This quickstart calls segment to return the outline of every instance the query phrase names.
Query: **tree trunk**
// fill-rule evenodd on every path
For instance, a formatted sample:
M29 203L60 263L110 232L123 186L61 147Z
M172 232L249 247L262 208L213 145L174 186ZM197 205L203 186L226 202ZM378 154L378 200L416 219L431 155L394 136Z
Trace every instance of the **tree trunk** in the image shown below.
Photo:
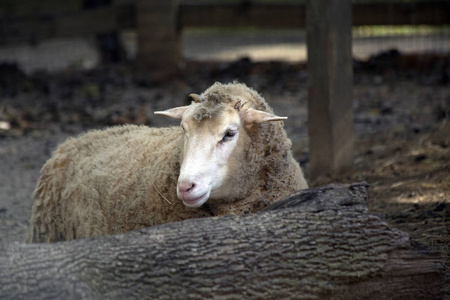
M300 191L257 214L196 219L146 228L125 234L50 244L11 244L0 257L0 299L179 299L183 298L270 299L286 298L307 299L443 299L444 270L438 254L419 247L404 232L391 228L377 217L367 212L367 184L354 184L349 186L330 186Z

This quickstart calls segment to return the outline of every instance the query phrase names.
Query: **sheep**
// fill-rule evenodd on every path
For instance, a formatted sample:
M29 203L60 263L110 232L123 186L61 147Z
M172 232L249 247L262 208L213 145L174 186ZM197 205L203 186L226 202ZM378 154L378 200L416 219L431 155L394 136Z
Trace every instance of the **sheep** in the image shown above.
M291 143L283 127L284 117L275 116L271 108L257 92L243 84L234 82L227 84L216 83L200 95L191 94L192 101L191 105L178 107L154 113L181 120L181 125L164 128L152 128L145 126L128 125L87 132L76 138L71 138L58 147L43 167L35 191L27 242L50 242L122 233L147 226L194 218L232 214L245 214L257 211L293 192L307 187L302 170L291 154Z

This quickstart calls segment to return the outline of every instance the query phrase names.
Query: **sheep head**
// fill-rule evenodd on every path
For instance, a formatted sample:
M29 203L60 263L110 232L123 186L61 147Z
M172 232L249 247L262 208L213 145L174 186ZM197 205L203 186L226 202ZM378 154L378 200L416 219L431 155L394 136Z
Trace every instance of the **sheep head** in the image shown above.
M181 167L177 187L177 195L187 207L200 207L209 199L220 199L231 200L233 187L229 182L229 178L238 174L230 174L235 168L231 168L229 164L244 161L244 153L250 141L245 129L260 123L284 120L288 117L281 117L262 111L246 107L245 99L237 96L227 102L203 101L201 95L191 94L193 101L191 105L178 107L164 111L154 112L158 115L162 115L181 120L184 138Z

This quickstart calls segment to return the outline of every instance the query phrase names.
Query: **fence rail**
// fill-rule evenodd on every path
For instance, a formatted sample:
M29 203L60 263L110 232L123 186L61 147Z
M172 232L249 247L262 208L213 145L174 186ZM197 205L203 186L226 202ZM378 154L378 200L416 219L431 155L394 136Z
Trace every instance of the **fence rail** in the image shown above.
M55 15L50 14L33 16L19 16L21 17L9 16L0 18L0 45L8 45L29 42L34 42L47 39L96 35L104 33L136 28L136 12L135 5L131 4L107 7L91 10L87 10L71 13L66 13Z
M0 18L0 45L7 45L32 42L53 38L93 35L131 29L137 29L138 1L136 2L113 6L56 15L49 13L43 15L23 16L19 17L7 16ZM244 2L240 4L180 3L178 9L178 18L176 26L180 29L192 27L236 27L299 28L305 26L306 8L304 4L285 4L281 3L273 4ZM353 26L372 25L441 25L450 24L450 1L422 1L424 2L400 3L393 3L353 4Z

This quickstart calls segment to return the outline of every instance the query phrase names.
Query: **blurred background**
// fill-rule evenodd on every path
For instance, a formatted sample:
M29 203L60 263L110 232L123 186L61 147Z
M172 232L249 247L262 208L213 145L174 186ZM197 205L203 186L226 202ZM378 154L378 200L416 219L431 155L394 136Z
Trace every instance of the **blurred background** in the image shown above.
M141 9L138 0L68 0L63 2L55 0L3 0L0 4L0 62L16 63L27 74L37 71L59 71L69 68L91 69L105 63L136 62L139 46L139 27L149 26L140 20L162 18L162 23L153 22L153 28L167 26L164 22L173 24L181 40L180 52L183 59L196 60L232 61L245 57L255 61L276 61L304 62L307 58L305 42L304 13L304 0L273 1L269 0L225 0L221 1L189 0L170 1L166 3L178 3L178 7L173 9L176 16L157 11L164 1L147 1L152 8ZM371 56L393 49L405 54L447 54L450 48L449 3L445 0L422 1L418 0L354 0L353 54L355 59L368 60ZM267 13L258 17L258 6L269 5L270 17ZM243 23L242 18L248 19Z
M307 105L308 76L306 42L306 3L301 0L224 0L220 1L208 0L0 0L0 246L13 241L23 241L28 224L33 199L32 194L40 169L59 143L86 130L124 124L157 126L178 125L178 122L155 116L154 111L187 104L189 93L200 93L216 81L225 82L240 80L260 92L278 115L289 116L284 126L293 143L292 150L307 176L310 186L339 182L367 181L370 185L370 210L397 227L406 231L415 239L441 253L449 270L450 254L450 0L353 0L352 41L353 96L355 147L352 170L333 175L326 172L317 178L308 178L310 163ZM446 294L450 298L450 274Z

